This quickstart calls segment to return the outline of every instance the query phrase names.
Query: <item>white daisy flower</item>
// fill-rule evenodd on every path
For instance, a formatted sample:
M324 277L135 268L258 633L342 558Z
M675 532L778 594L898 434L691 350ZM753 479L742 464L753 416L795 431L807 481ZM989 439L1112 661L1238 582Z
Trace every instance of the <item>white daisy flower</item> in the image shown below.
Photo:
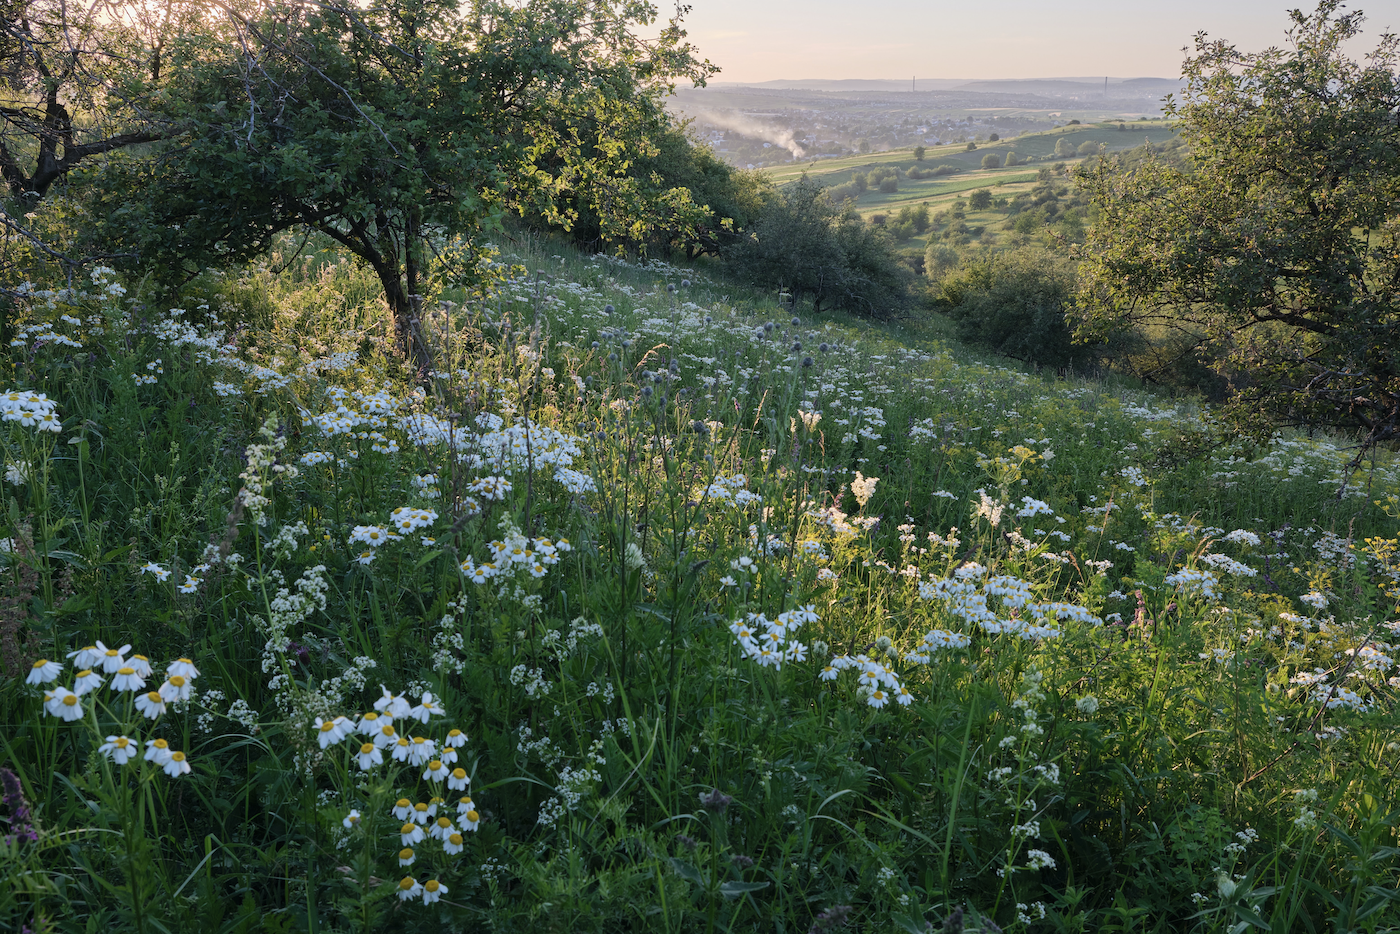
M413 813L413 804L408 798L399 798L391 812L395 818L401 821L408 821L411 817Z
M398 883L397 892L398 896L401 900L405 901L419 897L423 891L423 887L412 877L406 877Z
M425 832L418 824L409 822L402 825L400 833L402 846L411 846L420 842L426 837Z
M105 754L118 765L124 765L138 754L139 750L135 743L124 735L118 736L112 735L106 737L106 742L99 747L99 751Z
M451 833L443 845L444 852L449 855L456 855L462 852L463 848L463 836L459 833Z
M448 779L448 785L449 789L463 791L469 787L470 781L466 772L463 768L459 767L452 770Z
M60 686L46 693L44 704L46 711L51 715L70 722L83 717L83 712L78 695Z
M107 647L99 640L96 644L96 649L101 655L101 667L105 673L112 674L125 665L124 654L131 649L131 645L127 644L115 649Z
M167 703L173 703L188 700L191 693L191 684L184 676L171 674L158 690Z
M133 692L138 691L145 687L145 681L138 674L135 668L129 665L118 669L112 680L111 689L115 691L128 691Z
M184 753L178 751L170 753L169 759L163 764L163 771L172 778L175 778L185 774L189 774L192 770Z
M449 774L448 770L440 760L432 760L428 765L422 775L424 779L436 782L443 781Z
M429 828L428 832L430 836L436 839L444 841L455 831L451 820L444 816L437 818Z
M360 813L356 810L352 809L342 822L343 826L347 829L353 829L358 826L362 819Z
M167 676L176 675L186 678L191 681L199 677L200 673L190 659L181 657L167 667Z
M371 742L366 742L361 745L356 758L357 763L362 770L367 771L374 767L383 763L384 759L382 752Z
M448 887L444 885L436 879L432 879L423 884L422 898L425 903L433 903L438 901L442 895L449 891Z
M74 687L76 695L81 696L97 689L104 683L104 679L90 669L77 672L75 678Z
M153 720L166 712L166 701L157 690L136 695L135 706L144 716Z
M171 760L173 753L169 748L168 742L164 739L154 739L146 741L147 750L143 757L145 761L153 762L158 766L163 766Z
M44 659L39 659L33 665L30 672L26 678L26 684L35 685L54 681L63 669L60 663Z

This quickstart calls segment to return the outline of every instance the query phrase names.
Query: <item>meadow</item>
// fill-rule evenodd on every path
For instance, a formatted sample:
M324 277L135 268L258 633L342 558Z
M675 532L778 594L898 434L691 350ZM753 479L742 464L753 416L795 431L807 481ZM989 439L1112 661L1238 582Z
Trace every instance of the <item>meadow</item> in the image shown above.
M36 931L913 931L1389 931L1400 920L1395 799L1400 573L1400 464L1385 450L1359 461L1345 438L1287 433L1251 448L1203 406L1109 382L1037 374L969 354L922 327L817 315L692 267L590 255L519 233L483 267L492 287L443 295L422 317L432 371L415 375L395 355L373 276L327 248L300 253L292 237L263 265L196 278L175 307L101 267L74 288L33 288L6 337L0 680L0 929Z

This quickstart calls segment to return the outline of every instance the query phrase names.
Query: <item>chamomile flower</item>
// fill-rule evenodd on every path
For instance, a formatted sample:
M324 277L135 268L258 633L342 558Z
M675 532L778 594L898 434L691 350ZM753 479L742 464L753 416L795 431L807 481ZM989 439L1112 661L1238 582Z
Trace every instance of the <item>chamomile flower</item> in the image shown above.
M469 787L470 781L466 772L463 768L459 767L452 770L447 780L449 789L454 790L465 790Z
M340 742L349 734L351 727L348 720L343 717L337 717L332 720L325 720L318 716L315 720L318 743L321 749L325 749Z
M460 815L460 824L462 829L469 831L476 831L478 828L480 817L479 813L473 807L469 807L468 810Z
M384 760L382 752L371 742L366 742L361 744L359 752L356 757L357 764L363 771L367 771L375 766L383 764Z
M423 884L423 888L422 897L425 904L437 902L441 897L449 891L447 886L446 886L436 879L432 879Z
M135 705L138 711L148 718L154 720L166 712L166 701L158 691L151 691L136 695Z
M70 722L83 717L83 712L78 695L60 686L54 688L52 692L46 693L44 704L46 711L51 715Z
M913 696L906 686L900 684L896 698L900 705L907 706L911 704L913 700Z
M408 798L400 798L396 802L392 812L393 816L400 821L408 821L411 817L413 813L413 804Z
M444 852L449 855L456 855L461 853L463 849L463 836L459 833L451 833L443 845Z
M169 570L153 562L148 562L138 570L142 573L148 573L154 575L158 581L163 582L167 580L171 573Z
M443 742L445 747L460 748L467 742L467 736L460 730L455 728L450 730Z
M173 754L166 739L153 739L146 742L147 750L143 757L145 761L153 762L158 766L163 766L171 760Z
M359 826L362 819L360 811L352 809L346 817L342 821L343 826L347 829L353 829Z
M112 681L111 687L112 691L126 691L135 692L145 687L145 681L138 674L135 668L129 665L118 669Z
M90 669L100 665L103 657L96 646L87 646L67 654L68 658L73 660L72 664L75 669Z
M379 729L384 725L392 723L392 717L374 712L367 712L360 717L357 728L365 736L373 738Z
M392 760L399 762L407 762L412 750L412 744L406 737L397 737L392 744Z
M130 650L131 645L127 644L115 649L106 646L99 640L95 646L101 657L101 666L103 671L108 674L113 673L125 665L124 654Z
M124 735L118 736L112 735L106 737L106 742L99 747L99 751L107 755L117 765L124 765L138 754L139 750L135 743Z
M375 710L388 715L395 720L407 717L412 706L403 697L395 695L381 684L382 695L374 704Z
M410 752L408 760L410 765L423 765L431 760L435 751L435 741L419 736L412 737Z
M444 816L436 818L428 830L429 835L435 839L445 841L451 834L455 832L452 822L449 818Z
M402 846L412 846L422 841L426 836L423 829L416 823L407 822L402 825L400 833Z
M447 747L440 751L439 758L444 764L451 765L455 764L459 757L455 748Z
M449 774L448 770L440 760L431 760L422 775L424 779L436 782L443 781Z
M395 729L389 722L378 728L372 735L374 744L381 748L387 748L396 745L399 738L396 733Z
M179 777L180 775L189 774L192 770L184 753L179 751L170 752L170 757L163 765L163 769L167 775L173 778Z
M429 817L436 817L440 806L445 804L444 799L440 796L432 796L428 802L428 813Z
M458 815L464 815L469 811L474 810L474 806L473 799L468 795L463 795L459 800L457 806Z
M888 703L889 695L885 692L877 687L869 692L867 699L868 705L877 709L884 707Z
M173 703L188 700L191 693L191 684L184 676L171 674L158 690L167 703Z
M33 664L29 674L26 679L26 683L30 685L37 685L54 681L63 669L59 663L45 659L40 659Z
M104 679L93 671L89 669L77 672L74 684L75 692L79 697L97 689L104 683Z
M407 901L411 899L419 897L423 892L423 888L413 877L404 877L398 885L397 890L398 897L403 901Z
M407 717L418 720L424 724L428 723L432 715L443 715L445 712L440 705L429 692L424 692L421 699L421 703L411 708L407 713Z
M127 666L131 667L137 676L143 679L150 678L154 672L152 666L147 656L136 654L130 657L127 661Z
M414 850L410 847L405 847L398 853L398 862L399 866L404 867L412 865L416 858Z
M429 819L435 812L428 803L420 802L414 805L411 820L416 823L422 825L426 825Z
M839 674L839 670L832 665L825 665L818 677L823 681L831 681L836 679Z
M199 672L192 661L188 658L181 657L167 667L167 676L179 676L191 681L199 677Z

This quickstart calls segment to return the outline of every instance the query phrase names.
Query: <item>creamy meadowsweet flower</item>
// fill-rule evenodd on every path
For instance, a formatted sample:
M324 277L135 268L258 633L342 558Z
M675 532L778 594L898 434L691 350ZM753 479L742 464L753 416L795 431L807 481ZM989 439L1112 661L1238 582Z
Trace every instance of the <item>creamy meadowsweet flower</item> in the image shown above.
M89 668L76 673L74 685L75 693L81 696L97 689L104 683L104 679Z
M414 805L411 820L416 823L422 825L426 825L429 819L434 815L435 811L429 803L419 802Z
M53 682L62 671L62 666L57 662L39 658L33 665L29 674L26 679L26 683L31 685Z
M384 760L382 752L371 742L361 743L360 749L356 757L357 763L362 770L367 771L375 766L383 764Z
M70 722L83 717L83 712L78 695L60 686L46 693L44 705L47 712L51 715Z
M342 822L343 826L347 829L353 829L359 826L362 817L358 810L352 809Z
M444 781L449 774L448 770L440 760L431 760L422 775L424 779L436 782Z
M190 682L183 675L169 675L167 680L158 689L161 696L169 703L188 700L192 689Z
M115 649L106 646L99 640L95 646L101 657L101 666L103 671L108 674L112 674L125 665L124 654L130 650L131 645L127 644Z
M449 891L448 887L435 878L424 883L422 896L424 903L433 903L438 901L442 895Z
M146 717L154 720L166 712L166 701L157 690L136 695L135 705L139 712Z
M127 659L127 666L131 667L137 676L143 679L150 678L154 672L152 666L147 656L136 654Z
M139 750L135 743L126 736L111 735L106 737L106 742L99 747L99 751L105 754L118 765L123 765L138 754Z
M452 770L448 778L448 787L452 790L465 790L469 787L470 781L466 772L463 768L459 767Z
M398 864L402 867L412 865L416 858L414 850L410 847L405 847L398 853Z
M408 798L400 798L396 802L392 812L393 816L400 821L407 821L411 818L413 811L413 804Z
M426 836L422 827L415 823L408 822L402 825L400 833L402 846L412 846L422 841Z
M448 838L443 845L444 852L449 855L456 855L462 852L464 839L460 833L452 833Z
M398 883L397 891L398 897L404 901L419 897L423 890L422 886L412 877L406 877Z
M163 769L170 777L174 778L184 774L189 774L192 770L183 752L177 751L170 753L170 757L163 765Z
M444 816L437 818L429 827L428 833L435 839L445 841L455 830L451 820Z
M467 741L467 736L460 730L455 728L449 731L444 741L444 747L461 748Z
M126 691L135 692L145 687L145 681L137 673L135 668L129 665L117 670L112 680L111 689L115 691Z
M167 667L167 676L179 676L191 681L199 677L199 672L190 658L179 658Z
M146 742L147 750L143 758L160 766L164 766L173 756L168 743L165 739L153 739Z
M396 745L399 738L393 725L387 723L378 728L373 734L373 743L382 749Z

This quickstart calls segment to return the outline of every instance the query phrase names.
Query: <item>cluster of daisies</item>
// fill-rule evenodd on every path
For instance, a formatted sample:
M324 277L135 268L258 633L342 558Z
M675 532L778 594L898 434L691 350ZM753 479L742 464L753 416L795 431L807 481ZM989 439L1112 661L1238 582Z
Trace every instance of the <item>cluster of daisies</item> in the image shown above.
M830 663L824 667L818 678L824 681L835 681L843 671L856 671L858 692L868 705L877 709L885 707L893 698L906 707L912 702L913 696L901 682L890 665L862 654L853 655L844 654L833 657ZM888 651L891 640L881 637L876 646Z
M434 739L412 734L412 724L430 725L433 717L446 714L439 701L426 691L415 701L382 687L382 696L374 702L374 710L357 717L316 718L314 727L319 745L324 751L340 744L349 737L359 735L353 758L364 772L386 763L386 757L420 773L433 792L427 801L415 802L406 796L396 800L390 814L400 824L398 866L411 867L421 858L417 848L427 840L435 841L447 856L456 856L464 851L464 833L478 830L481 818L470 795L470 776L459 763L459 749L467 743L467 735L453 727L439 745ZM449 890L438 878L421 882L407 875L396 887L400 900L422 899L426 904L436 901ZM362 813L352 809L341 823L352 831L364 825ZM456 803L449 803L440 791L458 794Z
M573 547L567 539L530 538L507 522L503 527L503 539L490 541L488 548L492 557L487 561L478 565L470 555L459 566L468 580L477 585L498 577L513 577L523 572L536 579L545 577L550 567L559 563L561 554L571 551Z
M378 548L391 541L397 541L417 530L430 527L436 522L439 516L437 512L431 509L406 506L400 506L390 513L388 526L363 525L355 526L348 539L350 545L362 544L369 546L356 557L357 564L368 565L373 561ZM435 543L435 539L426 535L420 539L425 547Z
M194 593L204 581L203 575L210 571L211 565L207 563L201 563L191 568L189 573L185 574L185 579L177 588L180 593L185 594ZM140 573L153 575L159 582L165 582L171 577L171 571L167 568L154 562L148 562L138 569Z
M939 578L918 582L918 594L921 599L940 602L947 612L979 627L989 634L1015 634L1026 640L1043 640L1063 635L1062 623L1067 621L1096 626L1102 625L1102 620L1084 607L1061 602L1035 602L1031 583L1009 575L988 576L988 568L974 562L968 562L954 571L952 578ZM989 598L995 598L1000 604L1002 616L990 607Z
M110 675L110 690L126 696L126 700L145 718L156 720L165 713L170 705L189 700L198 671L190 659L181 657L167 666L164 680L157 689L147 690L155 671L149 659L141 654L128 655L131 645L112 648L100 641L67 654L75 671L72 690L59 685L44 690L43 704L47 714L69 722L81 719L85 714L82 698L102 687ZM185 753L171 749L166 739L154 738L146 741L143 759L162 769L173 778L188 773L192 770ZM124 734L107 736L98 750L118 765L124 765L141 753L141 742ZM28 685L41 686L56 682L64 667L57 661L38 659L26 679Z
M735 620L729 627L737 645L747 657L763 666L781 670L783 663L800 662L807 658L809 647L796 638L796 633L804 624L817 622L820 618L812 604L783 612L771 621L762 613L747 613L743 619Z
M57 414L57 405L44 394L25 390L11 389L0 396L0 421L9 422L16 422L23 427L32 427L42 431L61 432L61 422Z

